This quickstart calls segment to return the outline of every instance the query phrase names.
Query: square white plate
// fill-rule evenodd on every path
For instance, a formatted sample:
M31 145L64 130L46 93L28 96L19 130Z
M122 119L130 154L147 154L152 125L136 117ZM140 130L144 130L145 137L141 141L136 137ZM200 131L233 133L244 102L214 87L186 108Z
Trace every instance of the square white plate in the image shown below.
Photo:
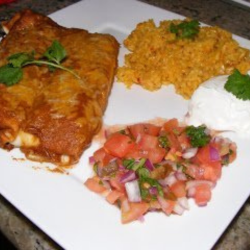
M168 217L161 213L151 213L146 215L144 223L136 222L126 225L121 224L119 210L109 204L99 196L87 190L83 184L86 179L92 175L92 171L88 163L88 158L97 147L95 143L85 152L79 164L67 175L52 173L48 171L41 170L38 163L13 159L24 157L18 149L8 152L0 149L0 163L1 167L0 184L0 192L15 206L32 221L64 248L72 250L89 249L127 250L174 249L210 249L215 243L248 197L250 192L250 177L249 156L250 140L234 138L238 146L238 156L236 161L228 167L223 169L223 174L214 191L212 200L207 207L199 208L192 203L189 210L182 216L173 215ZM50 16L60 24L69 27L75 27L87 29L93 32L112 33L121 44L124 39L135 27L137 23L153 18L156 22L166 19L185 18L179 15L132 0L85 0L57 12ZM152 93L135 86L129 90L119 83L115 82L104 118L105 124L117 124L138 122L158 117L183 119L187 111L188 102L180 96L175 94L173 87L164 87L160 90ZM236 37L242 46L250 48L250 42L244 39ZM125 51L121 46L119 61L121 65ZM49 164L41 164L46 167Z

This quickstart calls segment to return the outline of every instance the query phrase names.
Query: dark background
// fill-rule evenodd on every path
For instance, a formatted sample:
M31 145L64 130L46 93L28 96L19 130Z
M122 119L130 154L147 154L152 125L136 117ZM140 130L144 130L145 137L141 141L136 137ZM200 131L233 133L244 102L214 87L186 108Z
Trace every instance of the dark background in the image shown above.
M0 236L0 249L5 250L16 250L16 248L9 242L7 238L5 238L1 233Z

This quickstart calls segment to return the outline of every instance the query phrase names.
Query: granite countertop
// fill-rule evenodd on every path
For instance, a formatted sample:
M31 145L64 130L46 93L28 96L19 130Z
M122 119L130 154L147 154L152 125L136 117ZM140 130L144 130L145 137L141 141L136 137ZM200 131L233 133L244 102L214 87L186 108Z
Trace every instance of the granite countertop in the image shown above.
M157 6L203 22L212 25L217 25L237 35L250 39L250 8L228 0L177 0L173 1L169 0L142 0L143 2ZM27 250L59 250L61 248L17 210L4 198L0 195L0 230L18 249ZM230 249L245 250L250 249L250 198L249 198L214 247L213 250L232 250ZM79 1L75 0L52 0L48 1L40 0L19 0L7 5L0 5L0 18L9 18L17 11L25 8L29 8L44 14L48 14ZM249 0L242 0L249 3Z

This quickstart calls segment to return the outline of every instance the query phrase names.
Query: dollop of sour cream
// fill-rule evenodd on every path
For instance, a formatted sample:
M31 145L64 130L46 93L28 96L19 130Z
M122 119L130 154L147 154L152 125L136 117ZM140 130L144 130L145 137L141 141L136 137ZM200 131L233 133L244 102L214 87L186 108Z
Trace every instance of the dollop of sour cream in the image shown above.
M200 126L198 125L205 124L209 128L214 130L225 131L232 131L236 133L241 137L246 137L250 138L250 101L248 100L244 101L238 98L224 89L224 86L227 80L228 76L223 75L211 79L203 83L194 93L189 103L188 113L185 120L188 125Z

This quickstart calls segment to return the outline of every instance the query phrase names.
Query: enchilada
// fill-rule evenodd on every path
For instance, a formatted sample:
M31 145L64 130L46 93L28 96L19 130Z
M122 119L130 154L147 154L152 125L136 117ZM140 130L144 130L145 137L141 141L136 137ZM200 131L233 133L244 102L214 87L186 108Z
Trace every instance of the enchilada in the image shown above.
M27 10L15 15L11 21L2 24L8 33L0 44L0 66L6 65L9 55L22 52L30 53L34 52L36 58L41 58L49 46L56 40L60 42L67 52L67 58L61 63L65 67L74 69L79 78L62 70L54 70L42 65L28 65L23 68L23 78L15 85L8 87L0 83L0 147L8 149L19 147L24 152L27 158L37 161L47 161L62 165L69 165L77 162L85 148L89 145L93 137L98 131L102 123L102 118L107 102L117 65L118 43L111 35L96 33L92 34L85 30L63 28L47 17Z

